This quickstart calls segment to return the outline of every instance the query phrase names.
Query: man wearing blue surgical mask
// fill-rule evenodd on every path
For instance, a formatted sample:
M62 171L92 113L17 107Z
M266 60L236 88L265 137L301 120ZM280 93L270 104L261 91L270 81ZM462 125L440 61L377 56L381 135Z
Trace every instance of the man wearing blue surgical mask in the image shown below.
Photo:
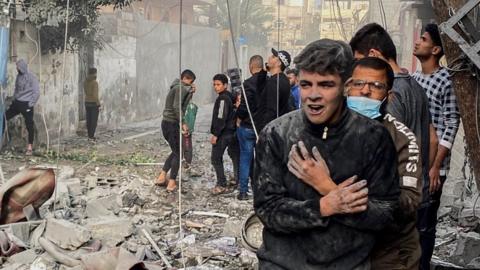
M387 128L396 146L398 157L398 170L400 178L400 209L395 217L396 221L394 225L390 226L379 240L377 245L372 255L372 269L418 269L421 252L418 233L416 229L416 212L421 201L422 177L421 157L415 134L402 123L396 120L393 116L386 112L386 105L393 85L394 75L393 70L387 62L375 57L368 57L357 61L354 65L352 76L346 83L347 104L350 109L370 118L379 120Z

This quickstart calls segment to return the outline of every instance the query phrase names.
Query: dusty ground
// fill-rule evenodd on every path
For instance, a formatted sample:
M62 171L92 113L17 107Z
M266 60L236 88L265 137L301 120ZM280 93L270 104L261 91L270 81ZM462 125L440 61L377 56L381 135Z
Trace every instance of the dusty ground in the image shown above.
M179 193L168 194L164 188L154 186L153 182L162 167L158 165L136 165L143 163L163 163L169 153L169 148L160 132L160 120L155 120L129 125L117 130L100 130L97 134L98 140L96 144L89 143L86 138L77 136L63 140L61 146L61 157L58 162L59 168L72 167L75 174L68 177L81 179L82 190L80 199L70 198L70 204L63 205L60 200L57 205L57 211L52 214L52 209L42 209L48 217L54 215L82 225L88 223L89 215L84 206L99 199L114 196L112 200L120 201L118 209L108 208L112 215L118 217L128 217L137 231L120 243L116 243L134 254L144 245L150 245L139 232L140 228L147 227L173 264L182 267L179 245L175 241L179 239L179 213L183 213L183 233L187 240L189 246L202 246L209 241L219 239L220 245L213 244L217 249L213 251L188 250L188 265L198 265L203 264L220 266L229 269L253 268L255 262L250 253L246 256L239 256L241 252L246 253L240 242L240 232L242 221L252 213L252 201L237 201L236 192L232 187L232 193L219 196L212 196L209 191L215 186L215 175L210 163L210 147L208 134L202 131L208 130L208 111L205 116L201 111L197 125L197 132L193 134L194 156L191 172L183 170L182 193L182 208L179 212ZM22 168L43 164L56 165L56 158L46 155L43 149L38 149L33 157L25 157L19 152L12 151L7 148L1 156L0 161L7 180ZM203 216L192 214L193 211L205 211L226 214L228 218ZM107 184L98 182L94 188L89 182L91 178L112 180ZM232 165L225 155L227 175L232 175ZM139 200L129 197L124 198L126 193L138 194ZM238 238L233 244L225 246L225 242L233 240L224 236ZM161 261L156 253L146 260ZM56 145L52 145L51 149L56 150Z
M118 239L103 239L104 248L119 246L136 255L138 259L163 265L161 260L141 231L145 227L173 265L179 268L184 266L198 267L190 269L214 269L218 267L226 269L253 269L256 264L255 256L242 246L240 233L243 221L252 213L252 201L238 201L233 187L232 193L220 196L211 196L210 191L215 184L215 176L210 160L209 128L211 105L201 108L197 118L196 131L193 136L194 154L193 166L190 172L183 170L182 193L182 209L179 211L179 193L169 194L162 188L154 186L153 182L161 169L160 165L145 165L153 163L163 163L169 153L169 149L160 131L160 119L127 125L115 130L108 130L101 128L97 134L98 140L96 144L89 143L85 137L77 136L62 140L58 172L64 175L59 181L67 183L69 179L78 178L81 184L81 194L73 196L67 192L59 192L55 213L51 203L41 209L45 217L54 217L67 220L86 227L94 218L127 218L132 229L131 233ZM443 205L440 211L435 262L445 265L447 261L465 266L479 255L480 238L478 220L472 210L477 208L475 204L475 194L463 201L459 199L464 179L449 180L445 188ZM22 153L7 147L0 157L0 162L7 180L23 168L41 164L56 165L56 158L42 149L38 149L33 157L24 157ZM9 266L13 269L27 269L31 263L17 264L8 259L1 268ZM228 218L196 215L192 211L205 211L228 215ZM182 213L183 245L179 241L179 213ZM227 175L232 175L232 165L225 155ZM50 257L40 250L36 256ZM180 247L184 248L184 257L182 260ZM464 254L464 249L470 250L477 247L477 249ZM56 150L56 142L49 148ZM458 269L446 267L437 269Z

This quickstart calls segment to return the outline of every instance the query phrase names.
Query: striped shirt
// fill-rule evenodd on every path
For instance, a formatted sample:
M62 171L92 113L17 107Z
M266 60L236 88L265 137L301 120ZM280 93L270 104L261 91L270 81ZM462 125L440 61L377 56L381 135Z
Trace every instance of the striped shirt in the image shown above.
M429 108L432 120L432 124L434 125L439 140L439 144L451 150L460 122L460 116L455 95L448 71L445 68L441 67L432 74L424 74L418 71L412 75L425 90L429 100ZM440 175L447 176L450 165L450 152L444 160L440 171Z

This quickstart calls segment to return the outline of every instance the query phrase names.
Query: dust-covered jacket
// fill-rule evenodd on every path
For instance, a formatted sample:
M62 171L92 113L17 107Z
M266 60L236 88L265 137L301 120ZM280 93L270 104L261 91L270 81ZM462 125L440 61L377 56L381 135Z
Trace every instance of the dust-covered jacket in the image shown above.
M165 107L163 113L163 121L176 122L180 121L184 117L186 109L192 98L193 94L192 87L180 81L179 79L175 79L171 86L166 98L165 103ZM179 102L179 98L181 98L181 116L179 110L180 106ZM181 89L181 95L180 92L180 87Z
M301 110L291 112L268 124L261 134L257 146L253 184L255 212L264 224L263 243L257 253L262 267L262 262L275 265L282 269L368 269L370 253L375 243L377 233L393 221L393 213L398 205L399 193L399 180L397 168L397 157L395 147L389 133L381 123L362 116L348 109L344 109L338 122L332 125L313 125ZM321 215L319 202L322 195L288 171L287 165L289 152L292 146L302 140L308 149L317 147L327 163L333 180L337 185L354 175L367 180L369 193L367 210L361 213L326 217Z

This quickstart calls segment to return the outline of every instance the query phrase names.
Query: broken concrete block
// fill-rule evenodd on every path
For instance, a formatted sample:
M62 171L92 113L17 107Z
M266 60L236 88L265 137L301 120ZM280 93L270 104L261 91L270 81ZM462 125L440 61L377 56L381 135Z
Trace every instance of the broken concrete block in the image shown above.
M133 232L133 226L131 220L127 218L122 218L111 217L104 219L96 219L88 220L86 226L92 233L93 239L101 239L103 244L107 246L115 246L125 240L126 237L130 236Z
M86 175L85 182L87 183L87 187L90 189L92 189L96 187L97 187L97 178L96 176L88 175L87 177Z
M44 236L49 240L57 245L62 248L71 250L75 250L91 239L91 232L85 228L79 225L69 222L65 220L52 219L48 219L46 227Z
M86 209L86 213L87 217L92 218L96 218L108 216L112 216L114 215L114 211L117 212L119 208L117 203L116 202L116 195L111 195L109 196L108 196L96 199L89 200L87 203Z
M473 232L469 232L467 233L460 233L456 248L454 255L454 262L461 265L465 265L470 262L475 258L479 256L480 244L480 234Z
M57 175L57 182L62 182L73 177L75 173L75 171L73 167L69 166L61 166Z
M69 179L66 183L68 190L69 194L72 196L81 196L82 194L82 187L80 179L76 178L71 178L73 179Z
M13 263L27 264L31 264L38 256L33 249L29 249L22 252L16 254L8 258L8 262Z

